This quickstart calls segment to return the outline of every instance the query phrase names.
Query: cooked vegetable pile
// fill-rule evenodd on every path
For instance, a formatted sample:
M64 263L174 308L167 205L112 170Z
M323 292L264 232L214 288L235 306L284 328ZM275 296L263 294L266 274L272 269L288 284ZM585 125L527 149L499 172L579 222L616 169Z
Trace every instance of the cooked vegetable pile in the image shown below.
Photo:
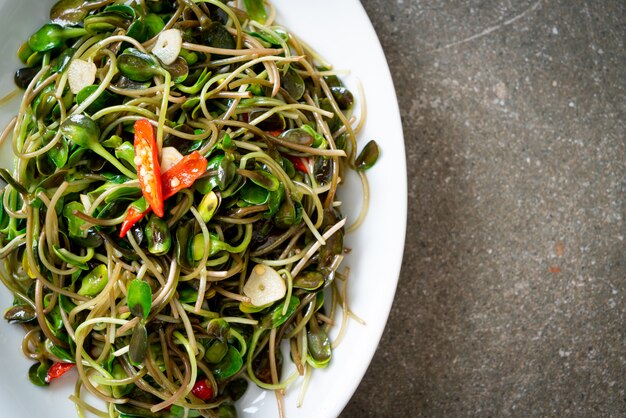
M360 217L351 223L355 228L367 213L367 182L364 173L378 159L378 145L370 141L357 158L356 133L361 129L364 110L353 116L354 98L332 69L295 35L274 23L275 9L262 1L177 0L171 1L60 0L51 8L51 21L37 30L17 52L25 66L14 75L17 86L25 90L18 114L2 134L2 140L11 141L15 160L13 172L0 168L0 176L5 181L0 208L1 281L14 293L14 305L4 313L7 321L24 325L23 353L35 362L28 372L32 382L43 387L72 368L78 372L74 401L80 416L87 411L103 417L236 417L235 403L251 383L276 392L280 406L285 387L302 376L307 383L313 369L327 366L352 314L346 299L347 269L339 269L346 251L342 241L347 227L336 192L349 169L357 172L363 181L365 199ZM86 403L81 396L86 390L106 402L106 411ZM328 333L333 324L340 328L333 342ZM279 346L282 341L290 348L282 354ZM296 367L282 368L286 360Z

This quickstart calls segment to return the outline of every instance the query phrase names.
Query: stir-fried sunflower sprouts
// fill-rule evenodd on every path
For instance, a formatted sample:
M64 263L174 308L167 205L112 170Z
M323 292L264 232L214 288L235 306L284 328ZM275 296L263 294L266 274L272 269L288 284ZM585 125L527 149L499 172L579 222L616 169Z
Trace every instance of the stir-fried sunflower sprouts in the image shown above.
M73 400L79 417L89 413L104 417L232 417L249 383L276 392L281 417L286 389L297 380L304 382L296 404L301 406L314 369L330 365L333 351L344 337L349 317L358 320L348 305L348 269L340 268L345 255L344 234L364 222L370 192L365 173L378 159L378 146L370 141L357 156L357 133L362 130L366 109L361 85L359 107L334 70L306 44L275 21L276 9L265 0L226 2L214 0L88 1L60 0L51 8L51 21L33 34L17 52L25 67L16 71L15 82L24 91L18 112L0 135L0 143L10 139L14 157L13 172L0 168L0 176L6 185L0 192L0 280L14 294L14 304L5 313L5 320L25 326L22 353L35 362L27 373L33 383L44 387L73 367L78 375ZM365 193L359 216L347 225L336 193L350 170L358 172ZM107 404L104 408L88 404L86 392Z

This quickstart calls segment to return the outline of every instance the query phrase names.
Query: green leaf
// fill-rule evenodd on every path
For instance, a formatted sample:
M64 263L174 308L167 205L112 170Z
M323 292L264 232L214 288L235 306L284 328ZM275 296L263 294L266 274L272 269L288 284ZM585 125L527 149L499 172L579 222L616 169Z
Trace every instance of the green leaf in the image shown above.
M100 143L106 148L114 148L114 149L118 147L123 144L123 140L120 136L116 135L113 135L108 139Z
M270 192L264 188L252 182L246 182L240 191L240 198L247 203L253 205L262 205L267 203L270 196Z
M58 169L63 168L66 164L68 160L69 156L69 146L67 140L61 137L57 144L52 148L47 153L51 160Z
M89 114L93 114L106 107L108 103L112 101L116 97L109 93L106 89L86 108L85 112ZM92 95L99 87L98 85L91 85L83 88L76 96L76 103L80 105Z
M293 287L303 289L308 291L312 291L318 289L324 284L325 280L323 274L318 271L313 270L311 271L304 271L297 275L293 282Z
M191 418L195 418L202 417L198 411L198 410L193 409L189 409L185 412L185 408L182 407L177 405L172 405L170 411L170 413L173 417L178 418L185 418L183 417Z
M220 203L219 196L215 192L211 191L205 195L198 206L198 211L203 221L207 223L211 220L218 207Z
M92 247L87 248L87 253L83 256L76 255L65 248L62 248L54 244L53 249L54 254L62 260L71 265L77 267L82 270L88 270L87 262L91 260L95 253L94 248Z
M74 214L75 211L81 212L85 212L84 206L78 201L74 201L65 205L63 212L64 217L67 219L68 229L70 237L74 237L85 238L87 235L87 229L82 228L86 223L85 221Z
M324 330L315 324L309 323L310 328L307 333L307 344L310 357L310 364L316 368L323 368L327 366L331 358L332 352L330 339ZM312 321L316 321L316 319L312 319Z
M57 346L48 339L46 339L45 344L46 350L53 354L53 355L66 362L75 362L75 356L66 350L62 348Z
M127 304L131 312L136 316L143 319L147 318L150 312L152 305L152 294L150 286L145 282L139 279L134 279L130 284L128 288Z
M131 392L134 386L135 385L129 384L127 385L111 386L112 393L115 398L121 398L125 396ZM111 369L111 373L114 379L121 380L129 377L121 364L115 361Z
M244 4L250 18L262 24L264 24L267 18L267 12L263 0L244 0Z
M128 163L131 167L136 168L134 160L135 156L134 148L133 144L128 141L126 141L121 144L115 149L115 157Z
M215 364L220 362L225 357L228 352L229 347L227 343L219 340L214 340L206 349L204 359L211 364Z
M145 16L144 21L147 31L147 35L149 39L157 35L162 31L165 26L165 24L162 19L158 15L150 13Z
M196 94L200 92L208 80L209 80L212 73L207 71L206 67L193 85L188 87L184 85L180 84L177 85L177 89L189 95ZM185 107L188 108L193 108L192 104L190 104ZM189 61L187 62L192 65Z
M216 378L222 380L232 376L236 374L242 368L243 364L243 360L238 350L231 346L229 346L228 352L224 357L218 364L213 367L213 373Z
M100 264L91 271L82 279L81 286L77 293L83 296L95 296L99 294L106 286L108 282L108 271L106 265Z
M249 171L246 175L249 179L257 185L269 191L276 191L279 189L280 183L276 177L270 173L262 170L257 170L253 171Z
M64 28L56 24L48 23L43 26L29 38L28 42L30 47L33 51L44 52L60 47L64 44L67 39L78 37L88 33L82 28Z
M263 319L261 323L261 328L267 329L278 328L287 321L300 305L300 301L298 297L292 296L289 301L287 312L283 315L284 304L279 304L267 315Z
M68 48L62 52L57 59L56 63L53 67L51 71L61 73L65 71L71 61L71 60L76 52L76 48Z
M309 125L304 124L306 125L302 125L301 129L302 129L311 135L314 139L312 146L319 149L324 149L328 148L328 143L325 138Z

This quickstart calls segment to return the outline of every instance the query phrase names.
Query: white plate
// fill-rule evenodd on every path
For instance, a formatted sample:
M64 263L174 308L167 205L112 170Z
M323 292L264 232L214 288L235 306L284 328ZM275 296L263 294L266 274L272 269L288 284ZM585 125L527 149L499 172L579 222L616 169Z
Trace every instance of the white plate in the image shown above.
M285 401L287 418L314 418L338 416L356 389L370 362L383 331L394 296L403 253L406 218L406 171L403 136L394 88L382 49L364 10L358 0L273 0L279 12L278 20L312 46L338 69L351 70L351 75L344 78L353 92L357 94L356 79L363 83L368 106L368 120L359 140L362 147L369 139L376 139L381 148L381 159L368 173L371 188L372 200L367 220L358 231L348 236L346 244L354 250L345 262L351 269L349 297L352 308L367 323L364 327L352 321L342 344L334 351L331 365L326 370L315 370L302 407L297 408L296 404L300 383L295 384L288 392ZM3 416L75 417L72 401L67 399L73 388L74 374L63 378L47 388L34 387L27 379L27 370L32 363L21 355L20 344L23 334L22 329L0 320L0 401ZM14 54L21 43L46 20L46 16L52 1L28 0L0 0L0 31L3 40L0 44L0 96L11 90L13 73L19 64ZM263 392L253 387L239 403L240 417L276 417L277 409L273 393ZM358 212L360 184L352 178L341 194L345 207L343 212L352 217ZM17 101L0 108L0 121L4 125L16 111ZM0 292L0 310L10 306L12 298L4 288ZM7 167L11 160L8 148L4 147L0 156L2 166Z

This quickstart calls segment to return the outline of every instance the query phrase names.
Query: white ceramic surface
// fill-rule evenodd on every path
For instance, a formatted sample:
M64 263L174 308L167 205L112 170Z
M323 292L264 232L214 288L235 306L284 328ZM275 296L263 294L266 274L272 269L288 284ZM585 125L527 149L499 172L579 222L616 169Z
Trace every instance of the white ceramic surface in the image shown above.
M302 407L296 408L300 381L288 391L285 401L287 418L336 418L355 391L371 360L383 331L394 296L403 253L406 218L406 171L403 136L394 88L382 49L364 10L357 0L275 0L279 21L311 45L338 69L351 70L351 75L344 78L351 90L357 94L357 79L363 83L369 111L366 127L360 136L361 147L370 139L377 139L382 151L381 159L368 173L373 196L367 221L359 230L348 236L346 243L354 250L343 264L351 267L349 298L353 310L366 321L365 327L351 321L344 342L334 351L332 363L326 370L315 370ZM24 358L19 347L24 332L0 319L0 402L3 416L75 417L72 401L66 399L73 390L74 373L65 376L48 388L35 387L28 382L27 371L31 362ZM14 53L21 43L43 23L52 1L34 0L0 0L0 58L0 96L13 89L12 75L18 64ZM239 403L241 417L274 417L278 415L273 393L263 392L253 387ZM345 214L352 218L358 213L360 189L359 181L352 176L341 192ZM0 108L0 121L3 125L16 112L17 100ZM0 291L0 310L8 307L13 299L3 287ZM10 149L5 146L0 154L0 164L5 167L11 164Z

